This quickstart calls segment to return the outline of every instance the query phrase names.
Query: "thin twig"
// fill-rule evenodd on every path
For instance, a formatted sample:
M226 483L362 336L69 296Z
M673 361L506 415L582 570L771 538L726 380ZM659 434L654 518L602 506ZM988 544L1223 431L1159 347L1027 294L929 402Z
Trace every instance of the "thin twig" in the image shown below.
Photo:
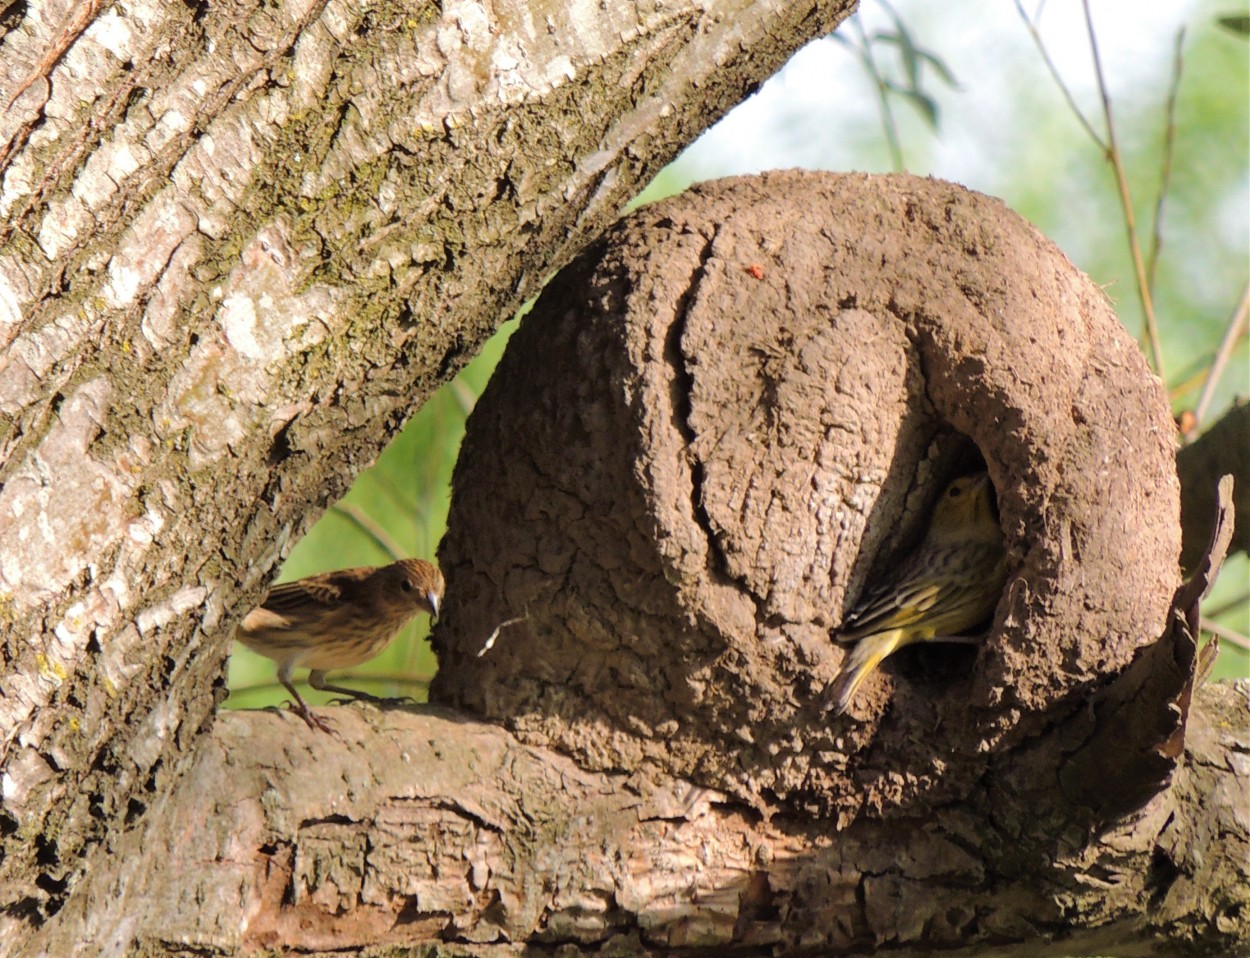
M1217 619L1223 615L1235 609L1245 608L1250 602L1250 591L1213 609L1206 610L1208 617L1212 619Z
M462 413L466 417L472 412L478 399L478 395L457 376L451 383L451 391Z
M1250 651L1250 638L1203 617L1200 621L1200 625L1203 630L1246 651Z
M905 171L899 138L889 101L887 84L877 67L871 51L871 45L864 30L861 15L852 18L860 39L860 56L865 68L874 81L877 89L880 112L895 171L900 172Z
M395 510L401 512L416 511L416 507L413 502L414 496L410 493L400 488L391 477L392 470L380 469L375 467L368 472L371 479L382 493L386 495Z
M330 511L339 514L353 523L371 538L395 560L404 558L407 553L374 519L357 506L340 502L332 506Z
M502 622L493 630L477 653L476 657L480 658L486 654L494 645L501 631L505 628L512 625L518 624L528 619L528 612L527 614L518 617L514 617Z
M1107 153L1107 147L1098 133L1090 122L1084 115L1054 62L1051 58L1034 20L1025 11L1020 0L1015 0L1017 10L1032 38L1046 67L1063 95L1070 109L1088 135L1103 153ZM1041 9L1039 5L1038 20L1040 20Z
M1250 282L1243 287L1239 303L1233 312L1211 366L1197 405L1194 412L1195 424L1192 432L1196 433L1198 427L1204 419L1213 397L1220 378L1237 343L1247 332L1247 318L1250 311Z
M1156 271L1162 244L1162 231L1163 209L1170 184L1176 135L1175 113L1183 65L1183 48L1185 29L1181 26L1176 36L1171 82L1165 111L1166 121L1163 146L1164 152L1160 184L1154 211L1151 247L1147 263L1147 284L1152 298L1155 287Z
M1154 362L1155 371L1166 389L1166 376L1152 298L1147 283L1146 272L1138 239L1130 191L1116 139L1112 106L1102 66L1089 0L1082 1L1094 68L1102 104L1107 136L1106 156L1111 164L1116 180L1145 323L1146 331Z
M1197 391L1205 380L1209 372L1209 362L1204 359L1198 362L1195 370L1184 375L1182 379L1173 381L1169 387L1169 400L1175 402L1178 398Z
M355 683L372 684L392 683L403 686L428 686L432 679L432 674L420 674L410 671L380 671L376 672L354 671L335 672L335 680L343 680Z

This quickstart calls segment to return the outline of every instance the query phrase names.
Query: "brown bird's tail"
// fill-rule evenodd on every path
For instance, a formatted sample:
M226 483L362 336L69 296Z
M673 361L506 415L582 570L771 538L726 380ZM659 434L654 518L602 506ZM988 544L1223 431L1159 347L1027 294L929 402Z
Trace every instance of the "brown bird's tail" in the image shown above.
M830 687L830 695L834 702L833 714L844 714L862 681L889 655L900 646L901 630L894 629L885 632L867 636L859 640L846 659L838 675Z

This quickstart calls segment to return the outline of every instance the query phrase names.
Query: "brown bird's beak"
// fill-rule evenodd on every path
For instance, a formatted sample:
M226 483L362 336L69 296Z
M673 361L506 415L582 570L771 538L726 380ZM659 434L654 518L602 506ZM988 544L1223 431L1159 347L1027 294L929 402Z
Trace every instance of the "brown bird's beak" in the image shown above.
M436 621L439 615L440 602L439 597L435 592L432 591L427 594L427 599L432 610L431 615L432 619Z

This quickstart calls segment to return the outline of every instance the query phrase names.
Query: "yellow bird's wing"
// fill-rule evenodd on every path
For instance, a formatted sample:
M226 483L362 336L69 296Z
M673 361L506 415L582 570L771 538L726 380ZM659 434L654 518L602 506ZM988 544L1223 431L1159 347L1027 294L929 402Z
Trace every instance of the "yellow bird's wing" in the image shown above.
M939 601L946 583L928 581L888 585L886 589L873 593L848 616L839 635L840 641L853 641L868 635L896 629L907 630L924 621L932 607Z
M838 637L839 641L852 641L883 632L899 630L903 635L898 644L904 645L917 640L956 636L981 623L991 614L997 602L1000 589L987 590L982 581L958 582L947 579L900 587L895 591L877 598L854 612L847 620Z

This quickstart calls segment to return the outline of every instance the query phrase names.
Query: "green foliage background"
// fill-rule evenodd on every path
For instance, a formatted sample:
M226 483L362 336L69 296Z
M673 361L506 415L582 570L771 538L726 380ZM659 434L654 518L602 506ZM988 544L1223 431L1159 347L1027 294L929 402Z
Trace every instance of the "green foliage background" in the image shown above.
M1014 53L1000 80L961 76L958 35L973 12L910 3L902 14L879 2L865 4L860 21L799 55L828 57L858 88L849 117L828 119L792 111L783 98L773 97L768 129L735 127L738 137L790 140L790 158L770 165L884 171L896 166L879 114L862 110L885 88L903 161L912 172L934 173L1001 197L1059 244L1080 267L1107 290L1128 329L1138 335L1144 326L1115 185L1105 157L1082 130L1032 47ZM1250 75L1245 37L1216 23L1223 9L1210 2L1190 7L1182 79L1177 91L1172 163L1155 291L1168 382L1176 411L1192 407L1247 274L1247 203L1250 199ZM350 565L385 563L398 556L434 557L448 514L451 474L468 415L516 326L506 322L471 363L422 407L378 460L293 550L281 573L282 581ZM1118 141L1132 185L1139 234L1148 248L1164 154L1171 63L1159 62L1114 91ZM384 653L340 680L374 694L423 696L436 664L424 638L429 624L422 620L408 627ZM713 131L656 178L635 204L679 192L694 181L751 169L722 131ZM977 84L999 83L1012 119L986 133L986 150L973 146L962 166L950 160L945 131L975 116L966 91ZM256 707L283 701L272 663L236 645L229 672L231 707ZM1228 564L1207 607L1224 627L1250 634L1250 563L1241 555ZM1243 335L1208 418L1214 420L1236 395L1250 391L1250 355ZM1225 643L1215 676L1250 675L1250 654ZM1098 102L1088 96L1077 101L1096 128L1100 125ZM879 73L880 85L863 68L865 48ZM311 691L314 704L329 696ZM1100 24L1108 37L1117 26Z

